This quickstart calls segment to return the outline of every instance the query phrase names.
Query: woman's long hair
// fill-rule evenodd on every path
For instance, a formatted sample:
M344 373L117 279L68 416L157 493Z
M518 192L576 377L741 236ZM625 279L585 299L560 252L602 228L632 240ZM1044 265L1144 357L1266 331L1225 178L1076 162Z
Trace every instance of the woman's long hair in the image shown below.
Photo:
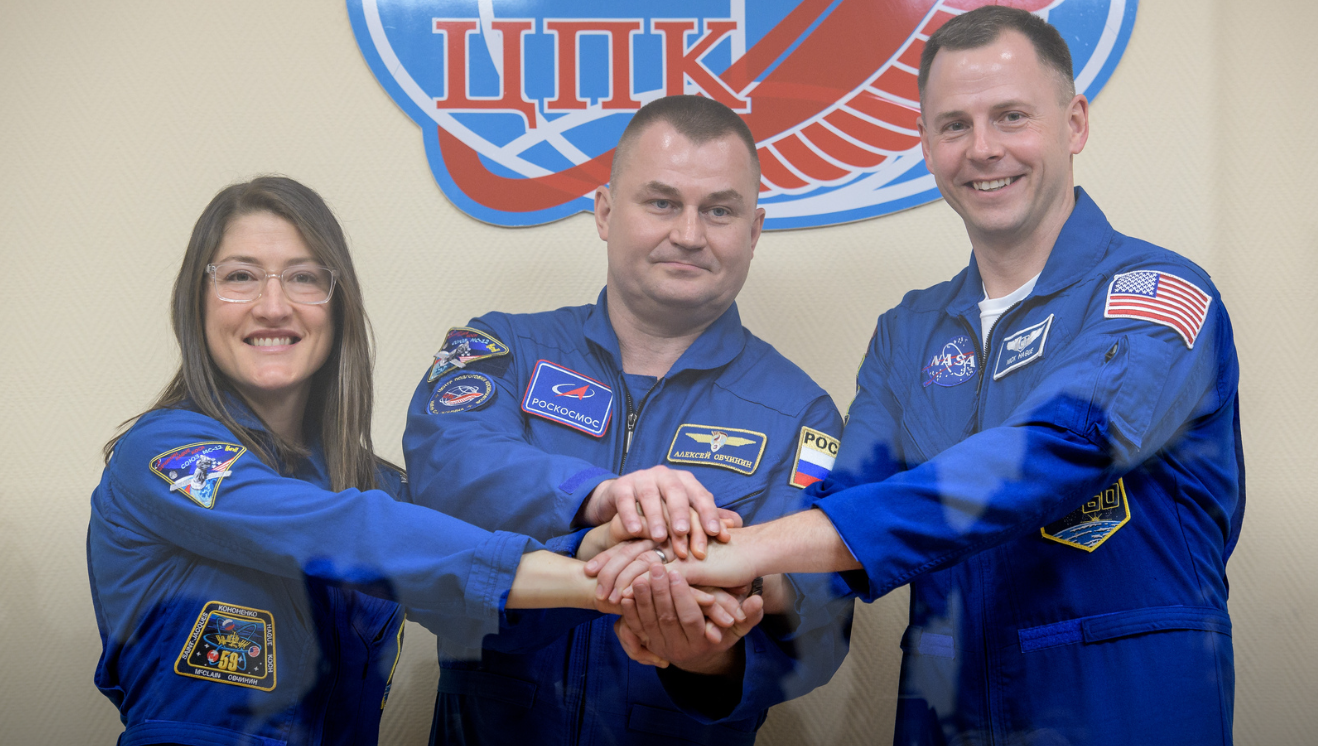
M204 294L211 291L206 270L233 218L256 213L272 213L293 225L318 261L337 272L337 285L330 303L335 332L332 349L325 363L311 378L311 391L304 417L304 432L320 434L333 490L352 488L369 489L376 487L376 465L384 462L375 458L370 431L373 401L373 337L362 301L361 292L342 229L325 202L315 191L287 177L263 176L222 189L207 206L195 225L172 293L172 325L182 353L180 369L147 411L175 407L185 401L202 413L219 421L261 460L275 468L292 465L309 453L303 445L241 425L231 412L225 398L241 396L211 358L205 335ZM135 416L103 447L107 463L115 445Z

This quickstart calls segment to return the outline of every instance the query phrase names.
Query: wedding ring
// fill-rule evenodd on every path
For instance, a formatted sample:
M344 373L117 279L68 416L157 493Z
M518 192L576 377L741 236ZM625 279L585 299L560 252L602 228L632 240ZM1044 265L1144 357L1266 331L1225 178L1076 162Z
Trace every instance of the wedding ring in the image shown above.
M661 549L656 548L652 550L659 556L661 564L667 564L668 560L665 554Z

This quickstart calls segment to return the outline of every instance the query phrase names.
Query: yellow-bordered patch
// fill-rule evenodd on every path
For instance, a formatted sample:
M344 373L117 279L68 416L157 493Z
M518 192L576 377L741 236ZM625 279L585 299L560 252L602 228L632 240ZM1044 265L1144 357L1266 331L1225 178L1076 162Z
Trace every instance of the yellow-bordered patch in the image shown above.
M435 356L427 381L433 382L445 374L477 361L508 354L509 347L487 332L467 327L455 327L448 330L443 344Z
M174 666L175 672L180 675L225 684L270 691L276 687L276 644L274 619L270 612L218 601L209 601L202 609Z
M209 509L214 505L221 482L232 473L232 465L246 450L242 445L224 442L211 441L191 444L177 448L157 456L150 461L150 469L171 485L169 491L180 491L202 507Z
M1119 479L1068 515L1042 528L1040 533L1046 539L1090 552L1096 549L1130 520L1129 502L1123 479Z
M803 426L799 434L794 467L789 477L789 485L804 488L827 477L833 466L841 441L820 431Z
M767 445L767 434L744 429L692 424L680 424L666 458L671 462L723 467L747 475L753 474Z

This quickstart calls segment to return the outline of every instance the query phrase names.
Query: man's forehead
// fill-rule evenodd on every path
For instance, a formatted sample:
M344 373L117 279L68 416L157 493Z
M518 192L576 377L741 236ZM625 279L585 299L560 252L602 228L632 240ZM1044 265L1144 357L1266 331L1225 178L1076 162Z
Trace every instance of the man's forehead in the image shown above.
M937 106L947 99L974 97L981 105L986 99L990 106L1001 106L1046 94L1061 92L1065 83L1056 71L1044 65L1032 43L1020 32L1008 30L988 44L975 48L952 50L940 49L931 64L922 102L923 113L928 117L936 117L957 105L955 101L946 101L947 105ZM935 111L928 110L931 100L937 102Z
M745 144L734 134L730 132L718 137L698 142L691 140L667 122L659 121L648 126L624 148L615 179L647 191L676 193L680 187L689 187L688 180L700 181L709 193L720 193L744 188L743 182L754 181L752 162Z

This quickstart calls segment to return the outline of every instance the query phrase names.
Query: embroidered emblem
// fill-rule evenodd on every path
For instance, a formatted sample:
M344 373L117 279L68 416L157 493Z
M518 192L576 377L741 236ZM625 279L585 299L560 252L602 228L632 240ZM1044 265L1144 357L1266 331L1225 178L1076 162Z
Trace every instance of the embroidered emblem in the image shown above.
M742 429L689 424L682 424L678 428L667 456L668 462L697 464L727 468L746 475L754 474L767 443L767 434Z
M1128 318L1145 320L1172 328L1177 332L1191 350L1206 319L1212 297L1193 284L1179 277L1163 272L1143 270L1115 275L1109 287L1104 314L1105 318Z
M998 380L1009 373L1042 357L1047 338L1054 315L1050 314L1045 320L1005 337L998 354L993 376L993 380Z
M203 442L180 447L159 455L150 461L150 469L170 484L170 491L180 491L201 506L208 509L213 507L222 479L230 475L232 465L246 450L243 446L222 442Z
M493 380L485 374L472 372L465 372L447 379L436 387L429 401L428 409L431 414L441 414L461 412L481 408L494 400L497 390Z
M174 666L176 674L227 684L270 691L276 687L276 660L274 620L271 612L210 600L202 609Z
M921 371L928 377L922 384L926 387L932 384L947 387L955 386L971 379L977 371L976 347L967 335L959 335L945 343L939 353L935 354L928 365Z
M427 381L432 382L449 372L464 367L473 362L508 354L509 348L490 334L467 327L455 327L448 331L441 349L436 354Z
M840 444L840 440L808 427L802 427L798 441L795 465L789 479L789 485L804 488L827 477L833 466Z
M611 417L613 394L611 389L598 381L566 368L541 359L536 365L522 401L523 411L570 427L596 437L602 437L608 427Z
M1073 512L1041 529L1044 538L1087 551L1092 552L1130 520L1130 513L1128 500L1123 480L1119 479Z

